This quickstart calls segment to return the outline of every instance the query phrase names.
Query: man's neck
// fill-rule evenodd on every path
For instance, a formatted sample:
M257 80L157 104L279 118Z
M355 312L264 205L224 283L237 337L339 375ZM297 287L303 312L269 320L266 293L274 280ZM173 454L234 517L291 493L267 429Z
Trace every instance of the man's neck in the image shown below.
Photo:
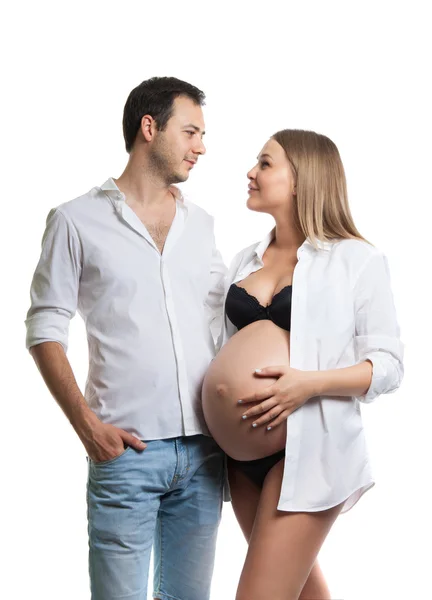
M173 196L168 185L155 175L151 171L142 159L138 164L138 160L131 157L124 171L119 178L114 180L119 189L126 197L127 205L137 205L143 208L147 207L152 208L162 207L173 201Z

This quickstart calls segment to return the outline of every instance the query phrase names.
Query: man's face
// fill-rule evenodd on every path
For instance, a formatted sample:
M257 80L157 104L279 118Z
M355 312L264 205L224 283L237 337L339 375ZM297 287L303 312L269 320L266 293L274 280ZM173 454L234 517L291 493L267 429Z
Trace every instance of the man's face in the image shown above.
M186 181L199 156L205 153L206 149L202 141L205 126L201 107L185 96L181 96L174 99L173 113L164 131L157 131L151 147L150 160L157 173L169 185Z

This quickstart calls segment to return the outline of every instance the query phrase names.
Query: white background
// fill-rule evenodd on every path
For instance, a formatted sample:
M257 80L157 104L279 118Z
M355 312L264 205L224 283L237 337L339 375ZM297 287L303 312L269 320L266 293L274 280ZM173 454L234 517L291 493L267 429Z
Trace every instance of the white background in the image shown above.
M249 213L245 207L248 170L268 136L282 128L307 128L326 134L337 143L345 165L353 214L362 234L389 255L393 286L406 352L406 378L400 391L363 408L377 484L350 513L338 519L319 556L335 600L411 600L432 597L429 581L431 525L429 482L431 474L431 406L429 354L432 316L430 298L431 107L429 26L426 17L426 2L250 2L91 2L16 2L3 12L1 44L2 67L1 118L1 253L2 393L1 478L3 573L0 583L0 596L5 599L84 600L88 598L85 491L86 459L78 438L48 392L24 346L24 318L29 305L29 287L48 210L121 173L126 161L121 126L123 105L132 87L153 75L173 75L197 85L207 93L206 119L208 152L183 188L186 195L216 216L217 241L227 262L238 250L263 236L273 224L267 216ZM246 548L230 508L226 504L218 543L212 600L233 600ZM83 325L78 316L71 324L70 359L81 385L85 382L87 351Z

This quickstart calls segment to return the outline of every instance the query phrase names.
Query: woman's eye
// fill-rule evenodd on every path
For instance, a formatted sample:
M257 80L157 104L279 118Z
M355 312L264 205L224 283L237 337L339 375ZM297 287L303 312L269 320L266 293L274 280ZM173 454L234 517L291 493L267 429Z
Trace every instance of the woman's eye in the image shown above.
M261 162L261 168L263 168L270 165L269 164L269 163L265 161Z

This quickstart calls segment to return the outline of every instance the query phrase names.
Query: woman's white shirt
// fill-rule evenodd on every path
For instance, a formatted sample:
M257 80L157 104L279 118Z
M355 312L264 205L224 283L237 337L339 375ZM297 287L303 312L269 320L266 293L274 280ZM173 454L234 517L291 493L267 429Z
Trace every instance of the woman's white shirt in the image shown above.
M349 511L363 493L374 485L365 439L359 402L370 402L382 394L393 392L399 387L403 376L403 345L399 338L399 329L391 289L387 258L371 244L352 239L334 242L319 242L317 250L307 239L298 250L298 262L294 270L291 314L290 367L302 370L326 370L347 367L368 360L373 364L373 373L370 387L364 397L338 397L322 396L312 398L288 417L286 451L283 479L278 509L286 511L320 511L344 502L343 512ZM233 260L225 282L225 298L231 284L239 281L263 267L263 254L274 237L272 231L264 240L241 251ZM238 331L225 314L223 327L219 340L219 347Z

